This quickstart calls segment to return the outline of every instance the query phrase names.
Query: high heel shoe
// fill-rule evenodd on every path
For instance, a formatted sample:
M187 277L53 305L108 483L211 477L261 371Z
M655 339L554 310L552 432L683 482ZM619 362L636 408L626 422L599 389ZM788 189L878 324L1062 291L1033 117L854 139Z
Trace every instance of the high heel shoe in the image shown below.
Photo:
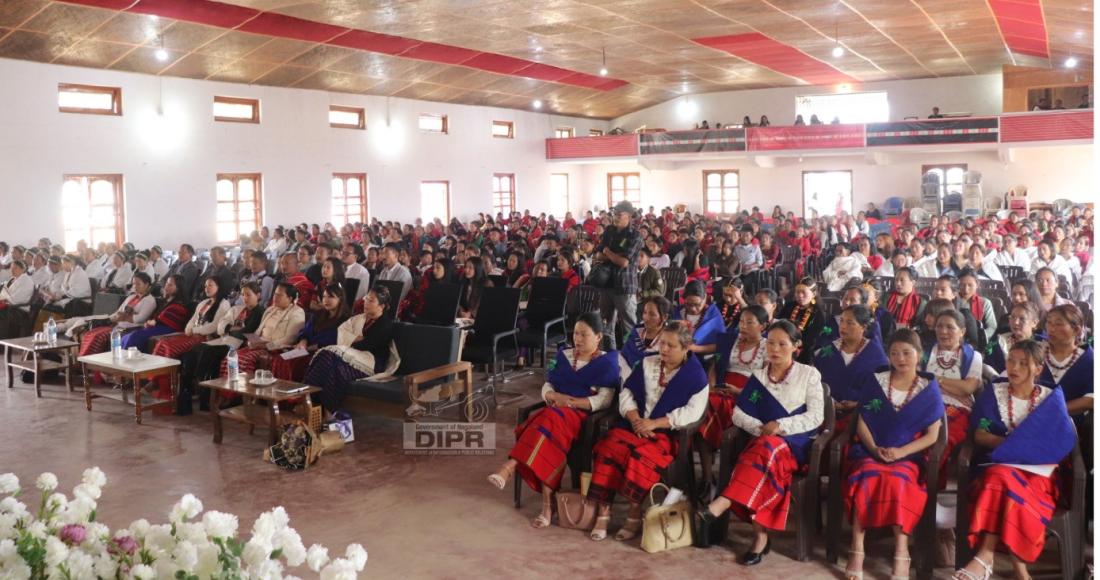
M597 516L595 524L589 535L590 539L594 541L602 541L606 539L607 535L607 527L610 521L610 515L605 516ZM602 529L599 529L599 525L602 521L604 525Z
M986 562L975 556L974 560L980 564L984 570L984 574L980 576L964 568L957 570L952 577L954 580L989 580L993 572L992 564L987 564Z
M907 572L907 574L903 576L901 575L891 574L891 580L909 580L910 576ZM903 561L911 563L911 558L903 556L895 556L894 559L895 563L901 561ZM906 570L908 573L908 565Z
M745 566L754 566L762 562L763 556L770 553L770 537L766 542L765 546L761 552L748 551L743 555L741 563Z
M844 573L846 579L853 580L863 580L863 572L862 568L863 562L861 562L861 569L858 571L853 571L846 568ZM854 556L858 556L862 557L866 555L863 551L849 550L848 566L849 564L849 567Z

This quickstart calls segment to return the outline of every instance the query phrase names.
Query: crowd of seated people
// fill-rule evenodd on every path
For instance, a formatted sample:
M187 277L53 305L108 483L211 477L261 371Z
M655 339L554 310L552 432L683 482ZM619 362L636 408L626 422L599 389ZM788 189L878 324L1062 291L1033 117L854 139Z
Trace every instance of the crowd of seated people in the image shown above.
M1092 333L1084 304L1091 301L1093 214L1089 207L996 219L933 217L928 224L910 224L905 216L873 238L869 226L882 218L873 204L854 215L798 217L776 205L769 217L755 207L733 216L698 215L683 210L641 211L623 203L608 211L553 217L528 211L431 222L266 227L241 239L239 246L199 252L183 243L169 260L159 246L140 251L132 244L79 245L73 254L45 239L30 249L0 242L0 339L29 335L49 315L86 355L107 350L114 329L122 331L125 345L183 361L177 413L190 413L194 394L204 410L210 402L198 383L227 372L226 357L233 350L244 372L266 365L278 377L319 386L326 416L342 409L352 381L392 370L393 319L417 320L432 286L449 283L460 288L459 318L478 318L486 288L501 285L528 290L536 277L562 277L571 292L608 264L619 271L615 295L601 315L580 315L550 371L540 397L548 406L517 427L517 444L491 482L502 489L515 474L545 498L534 527L549 526L566 456L588 414L610 408L622 418L595 444L589 498L598 507L591 539L606 539L616 493L630 502L626 521L613 537L625 542L640 533L642 500L676 455L674 431L701 429L707 505L699 506L702 527L727 511L753 524L754 536L740 561L757 565L770 550L770 535L787 528L791 478L806 464L809 445L823 424L823 384L830 386L840 432L859 434L847 451L845 501L853 531L846 576L862 577L864 530L891 526L896 540L894 574L903 578L909 571L909 537L930 490L947 481L921 483L921 454L937 440L940 421L947 421L947 460L969 434L1000 464L983 472L968 535L977 554L958 577L984 578L997 550L1007 551L1023 578L1043 545L1018 531L1041 525L1044 508L1057 499L1056 474L1017 473L1027 461L1062 462L1064 442L1041 458L998 451L1017 446L1028 416L1068 438L1092 407ZM752 436L727 481L717 481L712 462L725 430L736 427ZM89 285L121 296L113 313L91 314ZM1021 476L1028 481L1027 514L1004 504ZM682 270L682 288L665 285L669 269ZM144 387L164 396L165 384ZM610 327L610 309L622 326Z

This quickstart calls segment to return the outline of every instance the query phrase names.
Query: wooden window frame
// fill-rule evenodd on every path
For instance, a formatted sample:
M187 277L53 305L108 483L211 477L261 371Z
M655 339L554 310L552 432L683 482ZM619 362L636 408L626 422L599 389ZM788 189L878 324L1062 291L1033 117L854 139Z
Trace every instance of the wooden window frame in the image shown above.
M114 187L115 246L120 248L125 240L125 216L124 193L124 181L123 174L63 174L63 183L69 181L77 181L85 179L89 181L88 193L89 197L89 216L88 237L87 241L90 247L94 247L90 217L92 205L90 199L91 193L90 181L95 180L102 180L111 182ZM69 228L65 228L63 223L63 230L68 232Z
M613 173L607 173L607 191L608 209L612 208L617 202L613 200L613 195L612 181L614 177L619 176L624 178L623 200L629 201L633 204L640 206L641 202L640 172L615 172ZM631 190L626 184L631 176L638 178L639 186L637 189L637 201L629 200L629 193Z
M514 139L515 135L515 125L514 121L509 121L493 120L491 127L491 134L493 138L508 139ZM493 130L498 126L505 126L509 129L506 135L498 135Z
M589 136L592 137L604 136L605 134L604 130L600 129L589 129Z
M555 175L565 176L565 211L560 217L561 221L565 219L564 213L570 211L570 198L571 194L570 189L570 174L566 172L555 172L551 174L551 181Z
M237 240L217 240L220 244L239 243L240 227L239 203L238 182L245 179L253 180L255 184L254 194L254 223L257 230L264 223L262 219L263 195L263 181L261 173L220 173L216 175L215 186L222 180L229 180L233 182L233 202L235 218L234 222L237 227ZM230 223L218 221L215 212L215 225L222 223ZM228 202L215 200L215 204Z
M560 126L555 128L555 138L575 138L575 128L570 126ZM564 131L568 133L568 135L564 137L558 135L558 133Z
M715 169L713 170L702 170L702 176L703 208L704 214L713 213L717 215L733 215L740 211L740 184L741 186L739 170L733 169ZM737 195L736 207L733 212L711 212L709 209L709 201L707 195L708 186L707 181L708 176L712 174L720 175L724 184L724 175L732 173L737 175L737 185L735 188ZM722 198L718 203L724 207L726 203L725 194L728 188L723 184L718 187L721 191Z
M806 197L805 178L806 174L819 173L835 173L844 172L848 173L850 177L851 189L850 193L851 197L851 202L850 207L854 209L855 190L854 171L850 169L824 169L820 170L802 170L801 175L802 199L803 219L810 219L806 208ZM823 214L818 217L828 217ZM833 214L827 214L831 216Z
M445 185L446 195L446 214L447 214L443 220L444 224L449 224L451 217L451 188L449 180L420 180L421 187L424 184L440 183ZM425 217L425 223L429 219L433 219L439 216L431 216L431 218ZM418 188L418 194L420 191Z
M334 112L355 113L358 117L358 124L334 123L330 121L330 128L336 128L362 130L366 130L366 121L365 108L361 107L355 107L334 105L330 105L329 109L330 113Z
M361 223L368 223L368 185L366 173L332 173L332 179L339 179L343 182L344 192L344 207L345 215L348 215L347 208L347 180L354 178L360 180L360 214L358 220L351 220L351 215L348 216L348 223L354 223L354 221ZM335 219L336 215L331 215L331 219ZM330 199L330 210L332 209Z
M449 134L449 122L448 115L444 114L426 113L420 113L418 117L418 128L421 133L434 134L440 134L445 135ZM426 117L437 118L441 120L441 130L437 131L433 130L425 129L420 126L420 119Z
M59 112L67 113L118 116L122 116L122 91L121 87L117 87L90 85L67 83L58 83L58 94L65 92L78 92L98 94L107 94L111 95L112 101L112 106L111 110L77 107L66 107L59 105Z
M944 164L932 164L922 165L921 174L922 179L927 172L933 169L942 169L944 176L944 181L940 182L939 197L942 201L948 193L946 177L949 169L961 168L964 173L964 179L963 184L965 184L965 174L968 170L968 163L946 163ZM959 191L960 195L963 192Z
M214 104L220 103L229 104L251 105L252 109L252 116L248 118L227 117L214 115L215 122L226 122L260 124L260 100L252 98L229 97L214 95Z
M492 193L492 199L493 215L500 212L509 217L516 207L516 181L514 173L493 173L493 179L508 177L510 185L508 192L509 207L506 210L502 208L498 209L497 200L498 194L506 192L498 192L494 187Z

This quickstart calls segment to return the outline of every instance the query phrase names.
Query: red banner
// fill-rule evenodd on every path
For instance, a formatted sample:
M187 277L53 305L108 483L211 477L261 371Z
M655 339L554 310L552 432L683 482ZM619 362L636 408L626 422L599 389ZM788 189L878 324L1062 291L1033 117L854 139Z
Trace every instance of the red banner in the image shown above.
M1059 140L1093 139L1093 110L1076 111L1048 111L1017 115L1005 115L1001 117L1001 143Z
M630 133L628 134L591 137L559 138L546 139L546 159L592 158L634 156L639 155L639 143L637 134Z
M865 126L861 124L837 125L806 125L798 126L751 128L747 130L748 150L785 150L808 149L849 148L861 148L865 146Z

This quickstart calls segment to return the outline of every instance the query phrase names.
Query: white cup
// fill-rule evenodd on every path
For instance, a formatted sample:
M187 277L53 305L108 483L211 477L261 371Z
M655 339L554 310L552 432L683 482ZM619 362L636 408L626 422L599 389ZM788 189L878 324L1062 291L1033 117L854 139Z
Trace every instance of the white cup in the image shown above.
M273 379L272 371L268 370L261 369L255 371L255 380L259 382L267 382Z
M135 347L128 347L126 354L128 359L137 359L140 355L139 350Z
M33 342L38 343L42 343L46 342L46 334L43 332L36 332L33 336Z

